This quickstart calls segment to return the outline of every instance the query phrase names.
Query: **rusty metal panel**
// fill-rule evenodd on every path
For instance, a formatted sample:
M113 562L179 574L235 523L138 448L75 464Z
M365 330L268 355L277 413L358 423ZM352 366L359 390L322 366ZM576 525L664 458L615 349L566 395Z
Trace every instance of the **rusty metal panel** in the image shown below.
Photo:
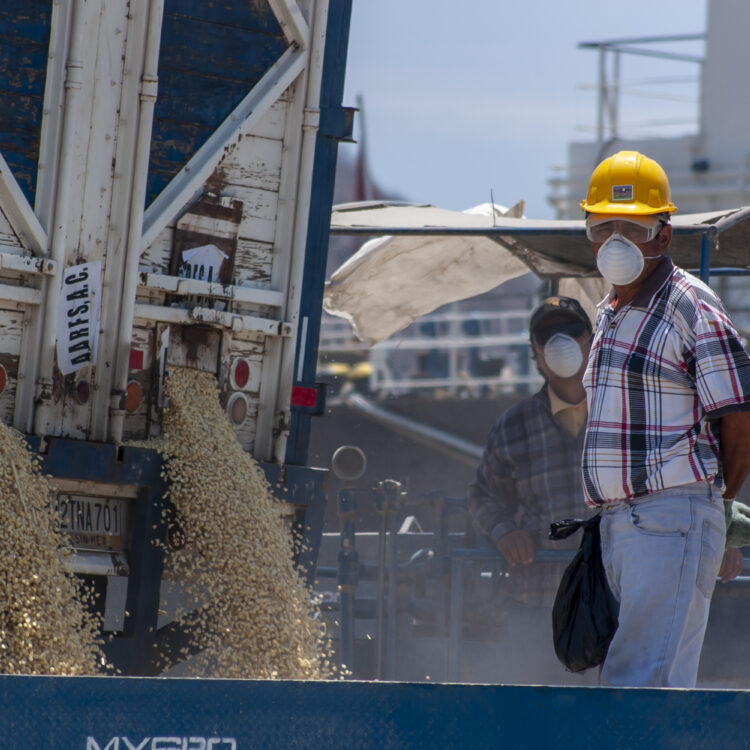
M16 391L18 379L18 367L24 319L24 313L20 305L18 309L0 309L0 365L2 369L0 373L0 419L7 425L13 424Z
M22 247L21 243L2 209L0 207L0 244L15 247Z
M281 140L262 137L254 135L244 135L225 155L206 184L207 191L221 193L226 184L236 184L278 193L279 187L283 144Z
M171 325L170 328L167 366L172 365L180 367L188 367L213 373L217 371L221 341L221 333L218 329L199 325L191 325L187 326Z
M174 226L170 226L162 231L154 241L146 249L141 257L140 266L149 268L154 272L163 273L167 274L170 270L174 240Z
M239 237L266 243L273 243L275 239L277 223L276 223L279 199L278 193L271 191L248 187L236 184L230 184L225 187L225 194L231 195L244 202L244 210L239 232Z
M265 284L270 284L272 277L273 253L274 249L272 243L266 243L240 238L238 242L238 251L235 264L235 283L241 285L246 282Z
M221 3L195 3L188 0L174 0L166 4L163 24L158 76L160 83L159 98L156 105L149 174L148 203L154 198L281 55L287 47L287 42L270 7L264 2L248 2L244 0L225 0Z
M174 234L171 267L172 275L209 281L218 281L224 284L231 284L237 246L237 235L243 212L242 202L228 197L205 193L179 220ZM218 260L218 276L214 275L212 267L207 265L192 262L189 257L190 251L201 247L214 247L224 254L224 258Z
M272 241L262 243L244 238L240 231L237 256L235 260L235 282L269 280L271 259L273 250ZM281 153L288 108L288 104L283 98L270 107L269 110L253 128L251 135L246 135L241 138L238 146L252 137L275 141L278 145L266 146L266 151ZM156 272L168 273L171 265L174 229L174 224L161 232L157 238L146 249L141 258L142 265L150 266ZM224 194L225 185L241 182L232 173L240 157L230 149L225 159L219 166L216 172L207 182L215 194ZM260 165L256 162L255 166L246 168L246 174L254 175L253 187L261 189L271 189L273 185L271 178L277 169L268 163ZM246 268L252 268L261 264L269 270L262 273L245 272ZM255 260L256 256L262 260Z
M124 440L138 440L150 437L151 412L150 408L154 395L154 386L158 385L158 376L156 372L154 351L155 327L134 326L133 331L129 367L128 384L135 383L140 388L142 399L134 410L128 409L124 420L123 435Z
M244 213L239 229L238 252L235 262L234 282L239 285L246 282L270 284L278 213L278 198L281 176L283 145L281 139L272 139L251 134L244 136L226 155L215 171L209 185L220 185L223 193L241 197L244 204Z

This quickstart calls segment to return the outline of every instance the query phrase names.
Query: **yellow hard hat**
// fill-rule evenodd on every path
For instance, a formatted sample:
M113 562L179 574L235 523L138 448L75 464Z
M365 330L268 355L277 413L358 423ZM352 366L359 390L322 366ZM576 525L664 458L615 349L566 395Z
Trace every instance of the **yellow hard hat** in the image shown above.
M582 209L587 212L597 214L632 215L651 215L667 212L672 213L677 209L672 202L668 179L662 167L655 161L636 151L621 151L602 161L594 170L591 176L586 198L580 204Z

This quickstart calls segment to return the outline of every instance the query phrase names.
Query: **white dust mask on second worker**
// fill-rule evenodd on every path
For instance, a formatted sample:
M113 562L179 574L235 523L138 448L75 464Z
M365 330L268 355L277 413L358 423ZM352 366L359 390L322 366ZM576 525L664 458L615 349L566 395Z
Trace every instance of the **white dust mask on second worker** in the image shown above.
M548 340L543 349L544 359L547 366L557 376L565 378L574 376L578 373L583 363L583 353L577 341L566 334L556 333Z
M597 267L603 278L613 285L622 286L629 284L636 280L644 268L644 257L639 247L634 243L615 231L599 248L596 259Z

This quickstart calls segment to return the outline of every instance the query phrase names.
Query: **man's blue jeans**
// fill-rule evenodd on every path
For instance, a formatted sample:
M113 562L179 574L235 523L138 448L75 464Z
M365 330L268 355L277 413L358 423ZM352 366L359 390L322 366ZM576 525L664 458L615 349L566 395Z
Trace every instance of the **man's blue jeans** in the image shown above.
M601 685L694 687L708 617L710 601L723 555L726 534L722 498L709 482L698 482L657 492L636 500L614 504L603 511L601 525L602 558L612 592L620 603L619 624L601 672Z

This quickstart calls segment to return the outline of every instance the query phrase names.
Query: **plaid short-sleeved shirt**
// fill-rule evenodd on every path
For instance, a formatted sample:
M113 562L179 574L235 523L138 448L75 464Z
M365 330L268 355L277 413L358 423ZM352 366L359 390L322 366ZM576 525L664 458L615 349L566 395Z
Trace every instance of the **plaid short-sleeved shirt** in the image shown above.
M720 300L708 286L676 266L666 256L631 303L614 313L611 294L600 304L594 338L584 379L589 409L582 463L583 484L587 503L593 506L616 502L697 481L715 481L723 487L719 455L719 416L750 408L750 361Z

